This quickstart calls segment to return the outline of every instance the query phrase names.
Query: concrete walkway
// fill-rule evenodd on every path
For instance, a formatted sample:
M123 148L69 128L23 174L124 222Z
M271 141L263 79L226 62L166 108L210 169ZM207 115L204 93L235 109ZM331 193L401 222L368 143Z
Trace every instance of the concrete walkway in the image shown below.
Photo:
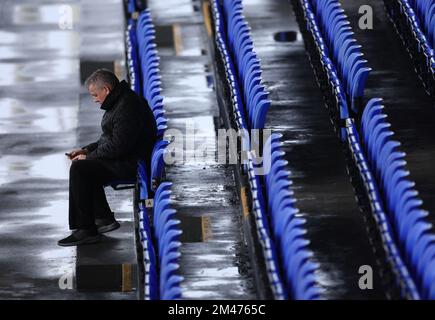
M197 154L194 160L188 152L182 161L178 161L167 169L167 180L173 182L172 196L178 217L182 222L183 236L181 252L181 274L185 279L182 283L183 299L254 299L255 295L241 232L241 209L237 194L232 170L230 166L217 164L216 155L216 131L219 127L219 111L213 86L210 57L208 53L207 37L202 16L201 1L179 0L164 1L154 0L148 2L154 22L157 26L157 38L161 42L158 48L161 56L161 68L164 100L167 113L169 129L176 129L184 133L191 131L194 135L184 136L186 146L206 146L206 152ZM164 34L169 34L168 39L162 39Z
M90 108L91 101L80 84L79 75L80 60L121 61L123 57L123 21L121 0L99 1L60 1L5 0L0 3L0 224L0 299L76 299L105 298L128 299L135 298L135 293L79 293L74 290L61 290L57 282L62 276L75 272L76 249L57 247L57 241L69 233L67 223L69 162L63 153L97 137L102 113L95 104ZM131 192L109 193L109 201L120 220L132 224ZM123 66L118 63L120 71Z

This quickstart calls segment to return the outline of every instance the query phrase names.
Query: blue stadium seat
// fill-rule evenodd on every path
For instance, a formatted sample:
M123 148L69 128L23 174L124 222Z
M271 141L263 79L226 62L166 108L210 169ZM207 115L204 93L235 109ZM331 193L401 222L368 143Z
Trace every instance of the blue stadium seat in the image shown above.
M160 269L160 293L161 297L163 295L165 291L165 287L167 282L171 276L177 276L177 274L176 274L179 269L179 265L174 263L171 263L167 265L162 265Z
M178 250L179 249L177 246L177 250L172 251L166 251L165 253L165 250L161 253L160 258L160 264L162 265L166 265L170 263L178 263L181 256L181 254Z
M151 166L151 190L155 191L157 188L163 176L164 164L164 155L166 151L165 149L159 149L152 155Z
M161 219L158 219L158 223L155 227L157 232L157 239L162 239L171 231L178 231L181 222L180 220L172 219L168 221L167 220L165 224Z
M159 229L163 229L167 222L174 219L176 215L176 210L174 209L165 209L165 210L159 213L157 213L157 221L155 226L157 229L157 233L160 234L161 234L161 230Z
M162 182L157 189L155 193L155 200L156 202L159 201L161 193L167 191L165 192L170 191L171 186L172 188L172 183L170 182ZM171 193L169 193L168 198L170 194Z
M418 274L418 266L419 262L424 255L428 250L430 248L435 246L435 235L431 234L423 234L422 236L417 243L416 248L413 252L412 255L411 260L414 272L414 274Z
M180 283L185 279L182 277L174 275L173 275L169 277L169 278L164 285L162 299L165 300L174 300L181 299L182 295L182 290L181 292Z
M164 247L168 245L169 243L179 241L182 231L180 230L169 230L166 234L165 233L161 239L159 239L159 243L158 248L159 252L163 252Z
M176 256L181 255L180 251L179 251L182 244L180 241L172 241L164 245L162 252L159 252L159 257L162 264L164 259L167 264L174 262L172 258L175 253Z
M280 249L284 255L286 248L282 245L284 245L285 236L284 238L285 231L292 230L299 228L300 229L305 225L306 221L305 219L297 218L296 219L296 215L299 211L292 205L281 211L275 221L274 232L275 230L275 238L278 242ZM304 243L308 240L298 239ZM291 245L295 244L296 246L296 241Z
M182 292L180 288L176 287L172 287L171 289L165 291L162 297L163 300L178 300L182 298Z

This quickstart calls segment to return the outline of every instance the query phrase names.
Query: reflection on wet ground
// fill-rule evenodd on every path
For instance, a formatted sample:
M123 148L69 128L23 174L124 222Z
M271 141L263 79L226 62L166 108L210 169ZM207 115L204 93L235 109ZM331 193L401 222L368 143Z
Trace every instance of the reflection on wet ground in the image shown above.
M32 25L54 24L59 25L62 19L70 19L74 21L78 19L78 7L71 1L68 3L49 3L45 4L35 3L18 3L13 6L11 12L11 21L13 25Z
M62 180L68 178L68 174L70 162L63 154L50 154L42 157L34 156L24 156L6 155L0 158L0 185L24 179L30 176L33 178L50 179L57 179Z
M76 0L67 1L47 0L43 1L29 0L2 0L0 6L0 94L0 299L79 299L100 298L132 299L134 295L114 293L79 293L73 290L60 290L58 282L60 277L74 272L76 248L64 248L57 246L57 241L68 234L68 186L69 162L63 154L79 144L77 137L82 121L78 116L81 88L79 82L79 60L82 55L81 44L83 37L79 35L80 2ZM117 35L116 42L107 48L116 48L115 54L109 50L106 55L122 56L122 19L119 0L105 1L105 10L115 18L105 25L112 29L110 36ZM131 222L131 191L114 194L108 191L108 200L121 222ZM99 130L99 118L89 118L95 130ZM99 14L94 9L89 17L89 10L84 10L90 20L97 21L92 15ZM92 42L92 34L85 37ZM111 38L98 36L106 41Z
M39 132L64 132L73 130L77 127L76 111L73 106L63 107L64 106L35 108L34 105L28 103L24 104L15 99L6 98L2 99L0 97L0 133L33 133L35 134Z
M0 77L0 85L13 85L17 83L26 83L43 82L55 80L68 80L78 71L77 66L77 61L66 59L57 59L59 60L39 61L33 61L10 63L0 63L0 67L3 71Z
M171 199L181 221L191 220L192 223L182 225L184 232L190 234L183 242L181 250L181 274L186 279L182 282L183 298L188 299L250 299L255 298L252 279L249 275L247 257L243 255L240 222L241 216L232 169L228 166L218 164L216 158L216 133L215 118L218 114L216 95L206 79L210 74L207 67L211 62L209 57L201 54L207 41L201 15L188 0L174 1L148 1L155 24L165 26L176 24L174 38L178 36L176 50L160 47L163 90L166 113L169 120L169 134L176 129L188 135L182 137L184 146L204 147L195 159L190 153L167 169L167 180L173 182ZM193 237L191 233L202 234L202 241L196 241L198 237Z
M76 32L64 30L55 30L51 31L30 31L26 33L20 33L8 31L0 31L0 59L6 62L15 61L19 61L27 59L32 59L32 61L45 60L53 58L57 59L62 58L72 58L77 55L79 40Z

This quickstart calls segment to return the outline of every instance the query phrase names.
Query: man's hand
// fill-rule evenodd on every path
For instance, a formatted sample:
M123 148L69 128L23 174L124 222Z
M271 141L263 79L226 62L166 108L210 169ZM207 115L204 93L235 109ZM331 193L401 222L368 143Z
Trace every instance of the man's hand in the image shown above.
M71 159L73 160L71 161L81 160L85 160L86 158L86 154L80 154L75 157Z
M74 160L77 156L82 155L86 155L88 152L88 150L84 149L77 149L70 152L71 153L66 153L66 155L70 158L68 159Z

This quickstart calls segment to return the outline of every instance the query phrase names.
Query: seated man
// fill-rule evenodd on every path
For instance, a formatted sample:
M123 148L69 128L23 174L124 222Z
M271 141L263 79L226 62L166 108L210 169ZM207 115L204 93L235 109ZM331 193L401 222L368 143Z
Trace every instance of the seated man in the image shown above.
M156 139L157 130L154 116L147 102L130 89L128 84L124 80L120 82L114 74L107 70L102 69L96 71L86 80L85 84L94 101L101 105L101 109L105 111L101 123L102 133L98 141L90 144L80 149L71 151L67 156L71 159L69 191L69 228L74 230L70 236L57 242L61 246L71 246L95 242L99 240L101 233L108 232L119 228L119 224L115 219L107 202L103 186L113 180L136 180L137 159L144 159L149 169L151 160L151 155Z

